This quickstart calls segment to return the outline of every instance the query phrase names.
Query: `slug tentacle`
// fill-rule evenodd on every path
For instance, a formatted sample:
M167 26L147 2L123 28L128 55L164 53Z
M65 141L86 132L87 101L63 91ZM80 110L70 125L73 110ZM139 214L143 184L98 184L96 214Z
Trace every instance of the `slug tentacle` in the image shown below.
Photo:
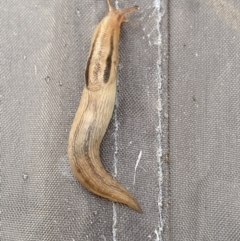
M108 8L109 8L109 12L112 12L116 10L116 8L115 8L110 0L107 0Z
M141 208L137 201L130 192L108 174L101 163L99 151L100 145L109 123L113 112L116 93L116 68L118 61L118 46L121 23L126 20L124 15L137 9L137 6L124 9L116 9L109 0L107 0L109 12L103 20L99 23L94 32L87 62L85 73L85 85L79 105L71 129L69 137L68 152L69 160L71 168L76 177L87 189L95 194L113 201L125 204L137 211L142 212Z

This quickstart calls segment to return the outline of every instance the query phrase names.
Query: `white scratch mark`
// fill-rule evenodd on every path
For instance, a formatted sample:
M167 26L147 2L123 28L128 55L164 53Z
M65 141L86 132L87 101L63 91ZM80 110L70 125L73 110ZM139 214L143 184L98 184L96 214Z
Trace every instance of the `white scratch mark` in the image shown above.
M37 76L37 66L35 65L34 64L35 76Z
M139 154L136 162L134 176L134 180L133 185L135 185L136 172L137 168L142 156L142 149Z
M116 104L114 112L114 119L115 123L114 140L115 138L114 144L115 148L114 157L114 177L118 176L117 175L117 166L118 158L117 160L118 148L118 132L118 128L117 111L117 104ZM116 229L117 222L117 218L116 205L113 201L113 224L112 229L113 237L113 241L117 241L116 236L117 227ZM117 98L116 101L117 103Z
M116 177L117 175L117 169L118 157L117 159L118 151L118 134L119 124L117 116L118 102L118 96L116 96L115 106L114 113L114 128L115 126L114 135L114 145L115 149L114 154L114 162L113 164L114 168L114 172L113 176ZM117 218L116 203L113 202L113 223L112 227L113 241L117 241L117 237L116 239L117 233L117 227L116 229L117 223ZM118 77L117 79L117 84L118 82Z
M117 156L118 152L118 131L119 125L117 117L117 98L116 100L116 104L114 112L114 119L115 125L114 123L115 128L114 135L114 145L115 149L114 154L114 164L113 162L114 170L114 174L113 174L115 178L117 175L117 166L118 160Z
M155 241L160 241L160 238L159 233L156 229L155 231L156 237Z
M119 8L119 1L117 0L115 2L115 6L118 10Z
M153 5L154 8L159 9L160 9L160 1L158 0L154 0Z
M112 229L113 237L113 241L117 241L116 237L117 231L117 227L116 229L117 223L117 218L116 205L117 204L113 203L113 224Z
M159 186L158 201L158 210L159 220L158 227L155 231L156 237L156 241L162 241L162 235L161 235L164 222L163 220L162 213L162 184L163 178L161 158L162 154L161 141L161 135L162 131L161 124L161 113L162 109L161 96L162 74L161 64L161 41L162 37L160 27L160 23L162 19L161 6L162 8L162 1L154 0L154 6L156 10L157 14L156 19L157 17L156 31L157 29L157 37L159 40L158 51L158 55L159 59L157 63L158 77L158 106L157 111L158 109L158 119L159 121L158 126L156 129L157 133L157 137L159 145L159 147L156 154L157 155L158 169L158 182Z

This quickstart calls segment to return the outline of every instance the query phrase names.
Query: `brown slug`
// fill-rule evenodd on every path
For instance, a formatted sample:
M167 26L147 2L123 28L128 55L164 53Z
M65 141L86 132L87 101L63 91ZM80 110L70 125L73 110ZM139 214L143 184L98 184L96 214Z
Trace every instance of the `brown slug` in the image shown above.
M113 112L116 94L116 75L118 60L118 47L121 23L127 20L124 15L138 9L138 6L134 6L124 9L116 9L109 0L107 0L109 11L108 13L97 26L93 35L85 72L85 83L78 109L73 122L69 136L68 151L69 160L72 171L81 184L87 188L91 192L109 200L125 204L132 208L138 212L142 212L141 208L137 201L130 192L109 175L101 163L99 150L100 145L110 121Z

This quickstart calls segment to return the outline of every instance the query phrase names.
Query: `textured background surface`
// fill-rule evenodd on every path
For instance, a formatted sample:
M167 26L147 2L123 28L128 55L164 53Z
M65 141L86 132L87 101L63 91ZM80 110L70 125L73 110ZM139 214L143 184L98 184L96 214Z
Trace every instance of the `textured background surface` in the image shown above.
M158 1L119 1L120 8L137 4L142 8L129 16L129 22L123 25L120 46L119 82L117 104L114 115L101 149L102 158L106 169L134 194L141 204L144 213L141 215L122 205L116 204L100 198L85 190L75 179L70 170L66 154L68 135L84 83L84 70L93 29L107 11L106 1L96 1L62 0L48 1L15 0L0 2L1 22L0 34L1 56L1 162L2 193L1 204L2 218L1 241L42 240L76 241L89 240L160 240L160 231L162 224L160 211L161 193L159 182L161 177L160 166L160 139L159 116L160 60L160 34L159 30L160 14L160 6ZM141 158L137 168L135 167L140 154Z
M240 109L240 0L188 0L184 1L172 0L169 4L169 91L169 133L170 155L170 198L171 202L169 224L169 240L185 240L189 241L198 240L240 240Z
M84 70L93 29L107 11L105 0L92 1L64 0L46 1L14 0L0 2L0 67L1 161L1 240L8 241L68 240L72 241L93 240L107 241L158 240L185 241L200 240L239 240L240 234L240 97L240 2L236 0L171 0L160 5L160 1L119 1L119 7L125 7L137 4L142 8L129 16L130 21L123 25L121 33L118 96L115 111L101 149L101 156L106 169L134 194L145 212L141 216L125 206L104 200L88 192L74 178L69 167L66 152L68 135L83 86ZM165 223L162 236L163 221ZM138 157L140 161L136 168ZM164 15L162 20L160 12Z

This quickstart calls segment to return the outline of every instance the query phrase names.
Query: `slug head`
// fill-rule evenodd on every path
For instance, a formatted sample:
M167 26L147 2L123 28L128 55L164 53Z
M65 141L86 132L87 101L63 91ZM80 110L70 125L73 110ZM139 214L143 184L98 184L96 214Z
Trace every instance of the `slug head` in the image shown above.
M135 11L140 8L138 7L140 6L135 5L131 7L123 9L116 9L113 5L111 1L112 0L107 0L107 2L109 10L109 15L115 15L119 24L119 26L120 26L122 22L127 22L128 20L125 16L125 14Z

